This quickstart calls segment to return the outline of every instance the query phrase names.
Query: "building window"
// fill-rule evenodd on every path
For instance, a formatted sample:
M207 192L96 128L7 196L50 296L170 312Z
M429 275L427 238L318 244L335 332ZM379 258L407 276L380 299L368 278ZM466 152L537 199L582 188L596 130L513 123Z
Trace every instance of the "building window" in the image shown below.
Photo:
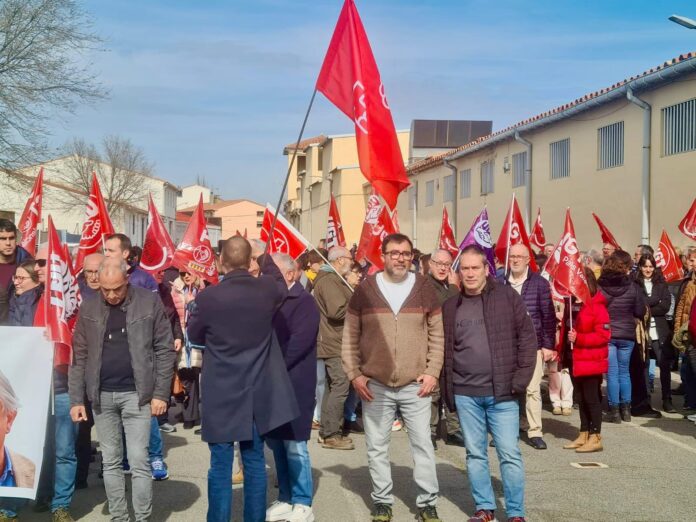
M465 198L469 198L471 195L471 169L466 169L459 172L459 195L460 199Z
M662 109L662 116L663 154L667 156L690 151L696 150L696 98L688 101L667 107Z
M258 228L262 228L263 224L263 222L261 221L257 221L256 226Z
M261 210L256 212L257 217L263 217L265 211Z
M622 121L598 129L598 169L607 169L623 165L624 159L624 122Z
M409 210L413 210L416 207L417 189L415 184L414 184L408 188L408 206Z
M426 207L431 206L434 204L434 186L435 182L436 181L432 180L426 182L426 198L425 205Z
M481 163L480 169L481 179L481 195L486 195L494 192L494 160L491 160Z
M527 151L518 153L512 155L513 188L524 186L526 185L526 171Z
M443 182L443 202L453 202L455 199L455 179L453 174L444 177Z
M568 138L550 144L550 159L551 179L557 179L569 177L569 149L570 139Z

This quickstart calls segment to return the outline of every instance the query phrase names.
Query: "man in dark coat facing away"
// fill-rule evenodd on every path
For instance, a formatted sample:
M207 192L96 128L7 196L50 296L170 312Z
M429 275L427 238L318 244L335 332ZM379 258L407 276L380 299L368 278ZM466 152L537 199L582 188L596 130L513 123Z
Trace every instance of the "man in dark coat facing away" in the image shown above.
M266 475L262 436L298 417L299 411L281 352L273 334L272 318L287 295L287 287L282 275L270 257L265 255L261 265L263 275L255 279L248 271L251 259L251 246L245 238L235 236L225 242L221 255L221 265L226 274L221 282L199 293L195 302L197 306L188 324L188 334L192 343L204 346L201 388L205 403L202 413L202 439L210 445L211 461L208 476L208 522L230 522L232 506L232 466L235 441L239 441L245 472L244 503L244 520L254 522L265 520L266 496Z
M307 442L310 438L315 402L317 347L317 336L320 318L317 306L312 296L295 279L298 268L293 258L286 254L276 253L272 257L283 275L288 287L288 296L274 317L273 324L300 410L300 416L268 434L265 442L273 450L278 482L278 500L273 503L266 512L266 522L291 520L307 522L315 519L311 508L313 494L312 471Z

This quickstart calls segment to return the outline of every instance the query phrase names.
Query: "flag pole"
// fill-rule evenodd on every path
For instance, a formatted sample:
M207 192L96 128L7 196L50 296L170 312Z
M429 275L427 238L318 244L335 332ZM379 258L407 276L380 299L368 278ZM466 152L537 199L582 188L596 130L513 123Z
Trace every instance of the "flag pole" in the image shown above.
M514 207L515 197L514 191L512 195L511 205L509 211L508 223L507 246L506 250L505 269L505 273L504 271L506 281L509 275L508 273L509 263L509 251L511 244L511 233L512 215Z
M297 153L308 119L317 91L316 86L310 100L298 137L288 169L275 211L271 227L268 234L268 239L264 250L264 254L268 252L269 245L273 235L281 205L289 180L290 175L297 155Z
M310 247L311 245L313 250L319 254L319 255L326 263L339 277L352 293L354 293L354 290L344 277L339 273L323 255L319 250L312 245L310 243ZM346 247L342 247L340 248L344 248Z

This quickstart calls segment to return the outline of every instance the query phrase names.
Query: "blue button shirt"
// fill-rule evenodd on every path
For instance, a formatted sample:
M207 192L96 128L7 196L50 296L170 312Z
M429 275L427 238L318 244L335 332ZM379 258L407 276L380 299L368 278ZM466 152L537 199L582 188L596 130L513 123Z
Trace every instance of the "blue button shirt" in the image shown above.
M16 485L12 468L12 464L10 460L9 452L7 448L3 448L5 455L5 467L4 471L0 477L0 487L15 487Z

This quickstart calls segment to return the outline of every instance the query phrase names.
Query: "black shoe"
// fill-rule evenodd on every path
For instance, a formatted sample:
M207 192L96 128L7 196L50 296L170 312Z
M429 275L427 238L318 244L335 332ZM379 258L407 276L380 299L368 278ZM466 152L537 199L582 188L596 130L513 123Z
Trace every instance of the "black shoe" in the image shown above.
M609 406L609 411L604 414L603 418L603 422L610 423L621 424L621 417L619 411L619 406Z
M657 419L662 417L662 414L658 411L651 408L650 406L630 410L631 414L636 417Z
M446 445L452 445L461 447L465 447L464 439L460 433L453 433L448 435L446 441L445 440Z
M198 428L194 430L194 434L197 435L201 435L201 428Z
M384 504L375 504L374 510L372 514L372 522L389 522L393 519L392 508L390 505Z
M195 422L193 421L185 421L183 424L183 428L187 430L192 429L194 428L195 424Z
M677 411L674 407L672 403L671 399L664 399L662 403L663 411L666 413L677 413Z
M435 506L427 506L418 509L417 520L424 522L441 522L441 519L439 517Z
M625 422L630 422L631 420L631 404L629 403L622 403L619 408L621 420Z
M531 437L528 442L530 446L538 450L543 450L547 449L547 445L541 437Z
M344 434L346 435L349 433L364 433L364 427L361 419L358 418L354 421L347 421L344 426Z

